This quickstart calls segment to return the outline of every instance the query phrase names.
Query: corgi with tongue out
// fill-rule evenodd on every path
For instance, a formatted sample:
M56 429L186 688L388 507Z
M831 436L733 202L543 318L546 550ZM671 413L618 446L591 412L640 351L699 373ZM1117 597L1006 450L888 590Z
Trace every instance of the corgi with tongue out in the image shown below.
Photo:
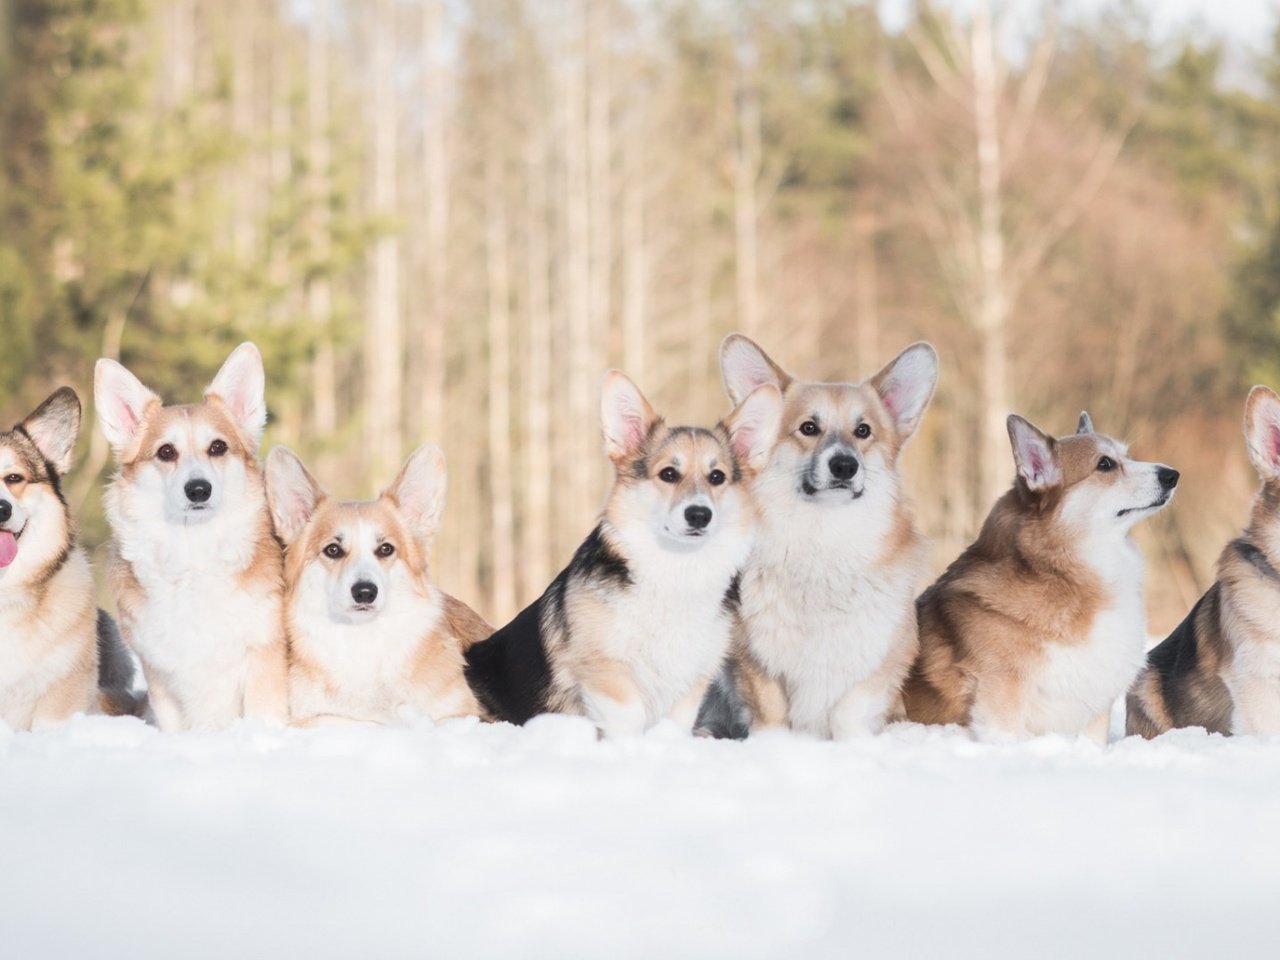
M12 430L0 433L0 722L19 731L57 722L79 712L139 713L141 699L133 694L133 668L110 619L97 609L92 575L86 554L76 546L72 519L61 491L61 479L71 464L81 418L80 401L70 388L62 387Z

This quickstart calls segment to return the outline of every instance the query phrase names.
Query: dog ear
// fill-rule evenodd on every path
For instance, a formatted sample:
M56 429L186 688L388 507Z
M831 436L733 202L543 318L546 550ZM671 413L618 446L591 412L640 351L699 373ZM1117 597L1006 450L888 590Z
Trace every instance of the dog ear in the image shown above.
M315 513L319 504L326 498L326 494L295 453L286 447L279 445L271 450L266 462L265 486L272 519L277 533L286 544L293 544Z
M913 343L871 378L870 382L893 420L900 437L905 441L914 434L934 394L939 374L939 360L935 349L928 342Z
M1280 397L1269 387L1258 385L1253 387L1248 396L1245 409L1245 433L1247 449L1250 459L1260 476L1265 480L1280 478Z
M439 528L445 505L447 486L447 468L443 451L437 444L428 444L420 447L411 454L400 473L383 495L394 502L410 527L424 544L430 544Z
M96 413L102 432L115 451L119 453L129 446L136 436L152 405L161 405L160 397L144 385L122 365L112 359L102 358L96 363L94 392Z
M767 464L775 446L782 418L783 402L779 388L773 384L763 384L752 391L721 423L729 434L735 457L753 473L758 472Z
M762 384L772 384L784 392L794 379L779 366L756 344L744 335L734 333L725 338L720 349L720 366L726 391L732 403L739 406L752 391Z
M255 447L261 440L267 417L265 398L265 377L262 356L253 342L243 342L230 354L205 392L205 397L217 396L227 408L232 417L251 439Z
M617 463L636 455L641 449L652 428L659 418L639 389L625 374L617 370L610 370L605 376L602 388L601 407L602 425L606 451L611 460Z
M1007 427L1019 476L1030 490L1038 492L1060 485L1063 479L1057 453L1055 440L1018 415L1010 414L1007 420Z
M21 429L27 434L45 459L52 465L59 475L65 475L72 465L72 456L81 425L81 403L73 389L65 386L56 391L20 424Z
M1082 411L1080 414L1076 431L1077 435L1084 435L1091 434L1095 432L1093 423L1090 416L1087 411Z

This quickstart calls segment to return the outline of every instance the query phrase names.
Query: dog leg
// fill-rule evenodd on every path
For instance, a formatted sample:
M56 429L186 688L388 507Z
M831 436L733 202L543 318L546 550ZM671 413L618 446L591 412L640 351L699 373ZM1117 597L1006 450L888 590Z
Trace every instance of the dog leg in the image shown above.
M784 688L779 680L769 675L750 657L742 657L738 665L739 687L750 714L752 730L787 728L789 724L789 702Z
M252 648L248 651L243 699L243 716L262 718L269 726L286 726L289 719L288 684L288 670L284 644L276 641Z
M1280 680L1271 676L1250 675L1233 677L1229 685L1234 707L1231 720L1231 731L1234 736L1247 734L1270 736L1280 735Z
M148 716L144 717L165 733L185 730L187 725L182 711L178 703L162 682L156 679L146 670L144 664L144 674L147 680L148 690Z
M35 728L62 722L78 712L89 712L96 706L97 677L94 669L77 668L45 689L35 702L31 715L30 728Z
M700 707L710 684L710 678L706 678L695 685L685 697L677 703L668 716L677 722L681 728L687 731L692 731L697 720Z
M886 683L883 677L875 676L856 685L845 694L830 711L829 722L831 739L842 740L879 733L883 730L886 717L897 691Z
M587 714L597 725L605 737L630 736L643 734L648 725L647 713L639 689L624 666L618 664L609 669L596 665L589 681L583 681L580 686L583 705Z
M1109 741L1110 713L1108 709L1096 717L1086 726L1085 735L1104 747Z

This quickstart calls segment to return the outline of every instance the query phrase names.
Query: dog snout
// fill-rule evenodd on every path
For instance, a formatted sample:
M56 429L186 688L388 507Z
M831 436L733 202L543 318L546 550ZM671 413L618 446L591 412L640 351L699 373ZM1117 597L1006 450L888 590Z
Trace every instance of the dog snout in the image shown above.
M354 602L359 605L364 606L370 605L376 600L378 593L378 587L373 582L361 580L353 584L351 588L351 595Z
M1180 475L1179 471L1166 466L1162 466L1157 469L1157 478L1163 490L1170 491L1174 489L1178 482Z
M691 505L686 508L684 512L685 519L690 528L697 530L705 529L710 523L713 516L713 512L709 507L702 505Z
M211 498L213 488L210 481L203 479L190 479L184 486L185 495L190 502L196 504L203 504Z
M829 461L828 468L833 478L838 481L845 482L849 481L857 474L859 467L857 458L849 454L840 453L832 456Z
M6 500L0 500L0 523L8 522L12 516L12 504Z

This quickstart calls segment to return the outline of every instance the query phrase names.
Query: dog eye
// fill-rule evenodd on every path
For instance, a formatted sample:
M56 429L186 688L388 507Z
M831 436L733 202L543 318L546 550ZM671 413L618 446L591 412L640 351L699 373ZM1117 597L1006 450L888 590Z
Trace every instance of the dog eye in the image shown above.
M865 439L871 436L872 431L870 425L864 422L859 424L855 429L854 436L860 439Z
M8 485L14 485L24 483L24 476L14 473L4 477L4 483Z
M811 419L803 422L800 426L800 432L806 436L815 436L820 432L819 427L816 421Z
M708 476L708 481L714 486L718 486L723 484L727 478L725 473L718 469L713 469Z
M173 462L179 457L176 448L171 444L163 444L156 452L157 459L166 462Z
M1097 469L1102 472L1109 472L1115 469L1116 465L1112 459L1106 456L1102 456L1098 462Z
M341 545L336 542L331 542L322 549L325 556L331 559L340 559L346 555Z
M220 457L226 454L228 450L228 446L225 441L218 439L211 443L208 449L209 455L213 457Z
M680 474L672 467L667 467L659 472L659 478L664 482L671 484L678 482L680 478Z
M394 545L388 542L384 542L377 547L375 551L375 555L380 558L386 558L391 556L395 553L395 549Z

